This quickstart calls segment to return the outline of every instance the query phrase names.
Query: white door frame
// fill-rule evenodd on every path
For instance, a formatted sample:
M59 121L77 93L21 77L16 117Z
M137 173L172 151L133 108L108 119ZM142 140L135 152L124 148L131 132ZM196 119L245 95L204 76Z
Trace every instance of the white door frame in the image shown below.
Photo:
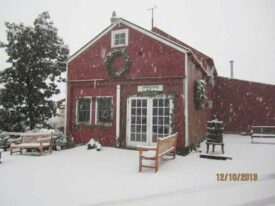
M133 95L135 96L128 97L127 102L126 122L126 146L129 147L135 147L139 145L148 146L152 146L156 144L156 142L153 142L153 124L153 117L152 119L153 113L153 99L163 98L164 99L169 98L170 102L169 115L170 115L169 124L169 132L171 135L172 129L171 127L172 123L172 116L174 104L172 100L171 95L159 95L154 97L142 96L137 96ZM147 101L147 116L146 114L147 119L146 126L147 126L146 141L144 142L131 141L131 100L133 100L134 99L146 99Z

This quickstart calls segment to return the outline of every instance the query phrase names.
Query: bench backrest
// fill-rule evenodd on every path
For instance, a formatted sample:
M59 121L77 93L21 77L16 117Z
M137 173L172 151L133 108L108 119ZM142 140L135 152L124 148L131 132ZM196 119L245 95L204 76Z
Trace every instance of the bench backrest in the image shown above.
M253 133L264 134L275 134L275 126L252 126L251 129L252 127L252 131Z
M161 156L161 155L166 153L170 151L173 148L175 148L176 150L177 142L178 133L174 133L176 134L173 134L163 138L158 138L157 143L157 156Z
M47 138L51 137L51 133L24 133L22 134L21 135L21 142L24 143L37 143L39 139Z

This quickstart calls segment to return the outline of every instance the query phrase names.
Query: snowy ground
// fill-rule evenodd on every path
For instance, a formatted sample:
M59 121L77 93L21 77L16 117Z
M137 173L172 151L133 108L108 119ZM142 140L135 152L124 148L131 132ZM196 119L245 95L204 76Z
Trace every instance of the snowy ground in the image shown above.
M102 151L87 150L84 145L73 149L55 152L51 155L40 156L15 154L10 156L8 152L2 152L2 164L0 164L0 206L19 206L23 205L34 206L64 205L69 206L84 205L88 206L97 205L133 205L137 206L195 205L275 205L275 139L256 139L253 145L250 141L250 136L225 135L225 153L232 156L233 160L212 160L199 158L199 153L193 153L185 157L177 156L175 160L161 160L159 173L155 174L153 170L145 169L143 173L138 173L138 151L104 147ZM227 181L223 182L217 181L216 173L257 173L258 181ZM205 144L203 143L200 149L205 152Z

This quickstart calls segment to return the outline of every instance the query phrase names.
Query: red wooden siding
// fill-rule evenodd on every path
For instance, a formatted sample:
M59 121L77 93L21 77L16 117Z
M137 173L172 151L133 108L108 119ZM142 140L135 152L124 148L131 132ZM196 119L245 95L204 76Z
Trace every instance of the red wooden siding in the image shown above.
M126 49L130 55L131 63L131 68L129 72L124 74L120 79L144 78L149 77L159 77L180 76L184 76L184 57L183 53L156 40L129 27L129 43ZM71 80L96 79L111 79L104 67L104 61L106 54L112 51L111 46L111 31L105 35L70 62L68 66L68 79ZM113 30L123 29L127 27L121 24L120 26L116 26Z
M189 61L188 67L189 79L189 100L188 98L189 104L188 103L189 113L189 120L188 118L189 126L189 144L193 144L198 142L198 140L202 140L206 136L207 132L206 122L212 119L212 109L207 109L203 108L198 110L195 109L194 90L194 85L197 80L204 80L205 78L201 71L193 62ZM211 84L207 84L205 85L206 95L209 100L213 99L212 95L212 91L213 85Z
M252 125L275 125L275 85L270 85L258 83L226 78L221 77L217 77L215 81L214 98L214 112L220 120L224 121L225 130L228 132L245 132L249 131Z

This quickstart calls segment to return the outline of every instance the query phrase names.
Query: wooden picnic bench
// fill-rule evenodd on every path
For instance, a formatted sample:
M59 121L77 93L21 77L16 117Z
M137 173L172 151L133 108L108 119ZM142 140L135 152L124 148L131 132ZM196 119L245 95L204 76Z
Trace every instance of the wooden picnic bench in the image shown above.
M176 133L163 138L159 138L158 137L156 146L137 146L137 150L139 151L139 172L143 171L142 170L142 167L150 168L154 168L156 173L158 171L159 167L159 160L162 156L167 155L173 156L174 160L176 156L176 150L178 133ZM143 160L150 160L154 161L154 166L145 165L143 164Z
M251 129L251 142L253 142L253 138L275 138L275 126L252 126Z
M52 152L52 134L50 133L22 133L19 138L15 139L11 141L10 149L10 153L11 155L15 152L14 149L19 149L20 154L22 154L22 150L25 149L38 149L41 155L45 154L44 153L44 149L48 149L51 154Z

